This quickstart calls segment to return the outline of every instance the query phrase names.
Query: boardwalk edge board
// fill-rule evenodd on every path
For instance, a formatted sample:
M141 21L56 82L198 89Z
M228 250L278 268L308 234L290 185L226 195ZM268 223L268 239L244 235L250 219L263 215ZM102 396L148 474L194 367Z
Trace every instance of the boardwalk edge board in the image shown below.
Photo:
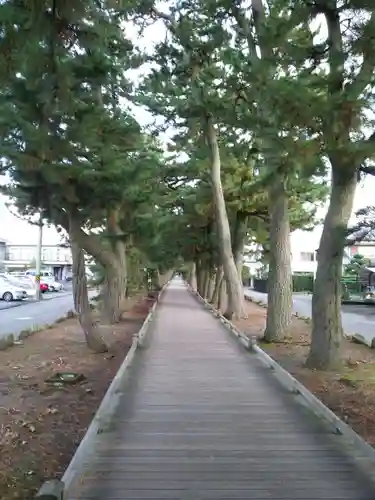
M77 475L81 472L83 462L94 450L94 441L103 424L114 412L120 397L120 387L126 374L133 363L136 352L142 346L148 331L148 327L154 316L159 301L169 282L167 282L160 291L157 299L154 303L140 329L133 337L132 344L116 374L106 392L87 430L69 464L61 480L62 481L46 481L35 496L35 500L61 500L65 499L72 484Z
M279 383L287 390L301 397L304 405L318 417L323 419L331 425L335 434L342 436L347 439L355 451L366 457L366 459L370 461L372 466L375 465L375 449L370 445L361 437L347 424L343 421L325 405L312 393L286 370L279 365L276 361L257 345L256 341L256 337L249 338L232 323L228 320L194 289L188 284L187 285L189 290L232 334L234 334L241 343L246 349L255 353L263 364L272 370Z

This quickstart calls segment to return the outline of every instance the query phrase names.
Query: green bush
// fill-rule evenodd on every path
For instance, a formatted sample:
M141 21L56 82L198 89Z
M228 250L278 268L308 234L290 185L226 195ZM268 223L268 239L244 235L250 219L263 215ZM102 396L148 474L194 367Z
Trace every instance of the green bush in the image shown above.
M313 292L314 278L313 274L296 274L292 276L293 284L293 292Z

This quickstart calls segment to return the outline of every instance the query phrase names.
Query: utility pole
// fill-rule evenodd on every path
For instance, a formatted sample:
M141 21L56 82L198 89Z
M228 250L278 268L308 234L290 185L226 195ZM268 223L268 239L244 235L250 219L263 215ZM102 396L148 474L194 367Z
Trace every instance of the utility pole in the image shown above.
M42 248L43 228L43 224L42 217L40 214L40 218L38 224L38 238L36 256L36 273L35 277L36 295L36 300L39 301L43 298L42 297L40 289L40 280L42 253Z

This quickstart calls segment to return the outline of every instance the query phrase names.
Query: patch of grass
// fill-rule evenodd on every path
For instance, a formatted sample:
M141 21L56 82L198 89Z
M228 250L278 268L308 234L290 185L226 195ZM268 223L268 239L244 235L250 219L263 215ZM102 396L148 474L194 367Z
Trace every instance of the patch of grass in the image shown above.
M351 365L349 359L349 365L344 367L341 373L341 378L351 382L361 383L365 383L367 385L375 385L375 363L370 363L358 362L357 361L355 365Z
M29 337L33 332L31 328L27 329L25 329L20 332L19 335L19 339L22 340L23 340Z
M6 350L10 347L14 345L14 342L15 338L13 333L10 333L6 335L1 337L0 340L0 350Z

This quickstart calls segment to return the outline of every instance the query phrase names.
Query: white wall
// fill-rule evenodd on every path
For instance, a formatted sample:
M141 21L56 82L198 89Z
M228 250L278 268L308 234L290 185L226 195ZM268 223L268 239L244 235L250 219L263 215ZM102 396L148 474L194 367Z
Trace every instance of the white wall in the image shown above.
M295 230L291 235L291 248L292 256L291 263L293 272L304 272L315 273L317 268L316 255L316 251L319 245L322 229L321 225L312 231ZM311 256L313 260L308 259Z
M57 265L72 264L72 257L70 248L58 246L42 246L42 261L47 264L52 263ZM7 251L9 262L25 262L25 264L29 264L36 256L36 246L11 245L7 245Z

